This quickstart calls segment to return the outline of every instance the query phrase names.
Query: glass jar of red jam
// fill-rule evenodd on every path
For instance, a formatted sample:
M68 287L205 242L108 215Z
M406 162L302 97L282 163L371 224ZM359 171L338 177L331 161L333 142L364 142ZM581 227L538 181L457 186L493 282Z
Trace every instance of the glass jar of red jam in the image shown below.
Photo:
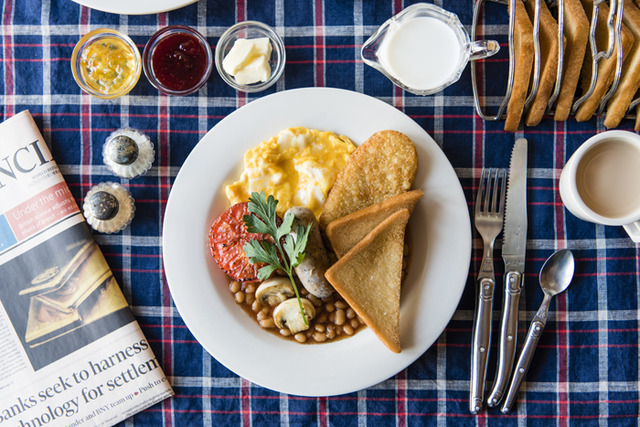
M211 48L204 36L190 27L178 25L172 25L161 29L150 38L145 47L143 54L143 66L145 74L152 85L162 92L171 95L189 95L201 88L209 78L213 67L213 56Z

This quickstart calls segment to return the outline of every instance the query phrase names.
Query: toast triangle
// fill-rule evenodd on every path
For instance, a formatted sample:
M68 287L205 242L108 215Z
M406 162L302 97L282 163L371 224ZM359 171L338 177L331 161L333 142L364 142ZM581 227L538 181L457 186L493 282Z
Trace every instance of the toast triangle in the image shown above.
M375 204L335 220L329 223L325 231L332 248L339 259L343 256L379 224L392 214L402 209L407 209L411 215L415 206L424 194L422 190L413 190L392 197L380 203Z
M407 208L396 212L383 221L332 266L326 271L325 276L335 289L390 350L396 353L401 353L400 334L400 297L404 240L405 230L410 214Z

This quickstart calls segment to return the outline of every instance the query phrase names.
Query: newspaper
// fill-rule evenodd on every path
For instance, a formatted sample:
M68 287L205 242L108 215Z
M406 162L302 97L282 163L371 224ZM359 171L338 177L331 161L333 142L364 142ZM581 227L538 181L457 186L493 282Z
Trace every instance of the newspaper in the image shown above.
M36 125L28 111L24 111L0 124L0 427L21 427L99 425L113 425L172 395L173 391L160 365L134 317L108 265Z

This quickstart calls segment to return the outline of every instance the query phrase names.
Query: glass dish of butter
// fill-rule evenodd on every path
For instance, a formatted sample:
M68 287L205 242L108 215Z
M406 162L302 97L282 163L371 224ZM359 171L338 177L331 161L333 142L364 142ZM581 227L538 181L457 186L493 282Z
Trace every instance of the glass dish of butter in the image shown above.
M223 33L215 49L215 62L217 70L225 82L238 91L249 92L256 92L261 91L273 85L281 76L284 70L286 55L283 41L273 29L267 25L256 21L246 21L236 24Z

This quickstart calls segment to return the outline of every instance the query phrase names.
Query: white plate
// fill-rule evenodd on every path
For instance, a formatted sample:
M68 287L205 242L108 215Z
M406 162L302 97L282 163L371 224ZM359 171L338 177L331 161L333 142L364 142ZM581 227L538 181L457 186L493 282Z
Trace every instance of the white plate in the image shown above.
M154 14L181 8L199 0L106 0L72 0L79 4L93 9L116 14L129 14L133 15L150 14Z
M167 204L163 233L163 250L165 270L172 297L189 330L211 355L230 370L258 385L284 393L306 396L338 395L366 388L393 376L414 362L433 344L449 322L459 302L467 279L471 252L471 229L468 210L463 191L451 165L437 144L418 124L390 105L369 96L339 89L309 88L281 92L253 101L224 118L197 144L178 173ZM223 186L236 178L245 151L288 127L303 126L344 134L359 144L378 130L395 129L408 135L417 146L419 165L414 187L424 190L424 196L416 207L409 224L411 259L402 292L401 313L401 354L391 353L368 328L348 339L320 345L303 345L285 340L264 331L237 306L229 292L226 279L210 254L208 246L208 231L213 220L228 207Z

